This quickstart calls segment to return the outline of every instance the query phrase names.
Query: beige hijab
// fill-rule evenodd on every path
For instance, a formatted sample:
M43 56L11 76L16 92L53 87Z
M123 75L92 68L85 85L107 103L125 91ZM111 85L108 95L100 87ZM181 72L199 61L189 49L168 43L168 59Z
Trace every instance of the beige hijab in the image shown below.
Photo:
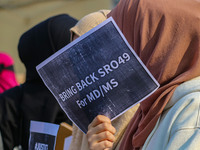
M80 36L87 32L102 22L107 19L107 14L111 11L109 10L99 10L101 11L94 12L85 16L72 28L70 30L72 33L77 35ZM113 121L112 120L112 125L115 127L117 131L115 135L116 139L115 143L113 147L115 147L123 134L126 127L133 116L139 105L136 105L130 109L122 115L117 118ZM88 143L86 135L74 125L73 124L72 140L69 150L88 150Z
M200 0L121 0L118 5L114 8L108 16L112 16L120 28L130 44L153 75L161 85L159 89L151 96L141 103L140 107L133 118L128 127L125 134L120 147L120 150L124 150L137 149L141 148L149 134L150 134L162 112L172 95L177 86L184 82L200 75Z

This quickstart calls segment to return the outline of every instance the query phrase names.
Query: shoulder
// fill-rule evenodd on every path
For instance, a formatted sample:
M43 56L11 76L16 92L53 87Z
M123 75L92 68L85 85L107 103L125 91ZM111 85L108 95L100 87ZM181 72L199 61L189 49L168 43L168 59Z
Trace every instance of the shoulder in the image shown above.
M200 115L199 117L200 103L200 77L197 77L178 86L173 95L171 99L166 107L164 112L163 115L170 116L172 119L173 117L173 128L172 132L175 132L181 128L189 127L194 127L198 125L200 123L198 122Z
M20 86L16 86L12 88L8 90L7 90L4 92L0 94L0 101L1 99L10 98L14 98L18 95L20 94L20 89L21 91Z
M199 94L200 90L200 77L197 77L193 79L183 83L177 87L171 99L166 106L165 109L166 110L170 108L176 104L177 103L181 103L178 101L182 100L183 101L187 101L186 99L191 96L191 97L195 95L197 96Z
M200 116L199 111L200 113L200 92L193 92L189 94L188 94L183 97L171 108L169 112L168 111L170 117L174 118L173 124L172 128L171 133L172 134L179 131L180 130L188 129L189 128L193 129L197 127L200 127L200 121L199 123Z
M19 86L15 86L17 87L14 87L8 90L1 94L0 95L0 115L3 115L5 113L6 109L12 110L14 111L16 107L18 107L21 97L21 90Z
M196 91L189 93L181 98L178 102L174 104L166 114L166 121L164 121L165 120L165 116L163 116L163 121L163 123L170 120L170 124L168 124L169 133L168 142L166 146L166 149L171 149L169 150L176 149L198 149L196 148L200 146L199 139L200 141L200 113L199 115L200 109L200 91Z
M161 117L161 120L164 121L164 120L171 121L171 135L179 130L181 130L187 128L194 128L200 125L199 119L200 119L199 113L200 109L200 77L197 77L182 84L178 86L173 95L171 99L166 106L164 111Z
M144 145L143 149L179 149L182 145L183 147L184 143L189 142L189 139L189 138L194 137L193 141L194 143L195 139L200 138L200 136L196 137L195 135L200 135L200 134L195 134L199 132L200 122L200 78L195 78L197 79L191 80L180 85L175 91L171 99L162 114L155 127L147 139ZM192 144L196 146L197 143ZM189 143L187 144L189 147ZM191 144L190 147L192 146Z

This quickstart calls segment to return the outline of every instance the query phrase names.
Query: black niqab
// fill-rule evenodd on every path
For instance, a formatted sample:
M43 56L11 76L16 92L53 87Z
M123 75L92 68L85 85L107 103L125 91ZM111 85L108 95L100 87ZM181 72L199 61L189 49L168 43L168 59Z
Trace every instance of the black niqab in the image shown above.
M54 97L44 84L40 78L37 72L35 67L44 60L60 49L66 45L70 42L70 33L69 29L76 24L77 20L65 14L55 16L51 17L44 21L36 25L21 36L18 47L20 59L24 64L26 68L26 81L21 85L13 88L1 94L0 95L0 127L4 148L4 150L12 150L15 146L22 145L23 150L27 150L28 148L30 120L40 121L54 123L58 124L64 121L70 123L70 122L66 115L59 105Z
M24 64L26 69L26 80L30 80L35 79L33 80L40 79L40 78L35 68L36 66L54 53L69 43L70 43L70 33L69 29L74 26L77 21L77 20L68 15L64 14L59 15L51 17L44 21L38 24L26 32L22 35L19 41L18 48L19 56L21 60Z

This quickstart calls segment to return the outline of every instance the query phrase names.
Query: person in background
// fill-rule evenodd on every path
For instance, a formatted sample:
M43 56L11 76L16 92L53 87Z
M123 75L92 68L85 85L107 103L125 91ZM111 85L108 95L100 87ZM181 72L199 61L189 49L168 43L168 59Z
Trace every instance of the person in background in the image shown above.
M130 44L146 66L160 84L160 88L154 93L143 101L129 124L119 143L115 147L111 146L116 143L113 139L114 135L114 127L108 123L106 127L101 125L111 120L104 116L97 116L89 126L87 135L90 149L95 150L113 149L120 150L137 150L141 149L146 150L198 150L200 147L200 99L200 1L194 0L169 0L165 1L159 0L121 0L117 6L108 14L108 17L112 16Z
M18 82L17 82L14 70L14 61L10 55L4 52L0 52L0 94L9 89L14 87L18 85Z
M12 57L8 54L4 52L0 52L0 94L9 89L19 85L16 79L15 73L14 70L14 61ZM0 150L3 150L3 145L2 141L1 132L0 134Z
M71 36L72 40L74 40L90 30L107 19L107 14L111 11L109 10L99 10L99 11L91 13L85 16L81 19L78 22L75 26L70 29L72 37ZM113 129L113 134L114 132L115 134L115 141L118 141L121 137L128 123L137 109L138 108L138 104L130 109L125 113L117 118L113 121L112 120L112 125L117 129L116 133L115 133L115 129ZM72 138L72 139L69 150L87 150L89 149L87 140L87 136L75 125L73 123ZM108 123L111 124L111 121Z
M0 129L2 136L4 150L12 150L16 146L21 145L24 150L28 150L29 134L30 120L47 122L59 124L63 122L71 123L64 112L61 108L56 100L50 91L46 87L38 74L36 70L36 66L47 58L66 45L70 42L70 33L69 29L76 24L77 20L70 16L66 14L61 14L59 15L53 16L39 23L21 35L20 40L19 39L18 50L19 56L21 60L24 64L26 69L26 79L24 83L7 91L0 95Z

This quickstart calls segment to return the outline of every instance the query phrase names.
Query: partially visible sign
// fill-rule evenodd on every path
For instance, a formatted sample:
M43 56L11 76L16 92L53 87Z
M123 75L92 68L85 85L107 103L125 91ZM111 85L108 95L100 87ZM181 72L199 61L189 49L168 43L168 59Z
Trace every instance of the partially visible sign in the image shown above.
M50 123L41 122L35 121L31 121L30 128L29 146L29 150L54 150L56 139L57 134L59 126L59 125L54 124Z
M72 136L68 136L70 137L66 137L64 142L64 146L63 150L69 150L72 139Z
M107 116L112 120L136 104L143 100L155 91L160 86L133 50L121 32L112 18L110 18L91 30L68 45L63 48L53 55L37 66L37 70L45 84L53 94L67 115L85 134L86 134L89 123L99 114Z

